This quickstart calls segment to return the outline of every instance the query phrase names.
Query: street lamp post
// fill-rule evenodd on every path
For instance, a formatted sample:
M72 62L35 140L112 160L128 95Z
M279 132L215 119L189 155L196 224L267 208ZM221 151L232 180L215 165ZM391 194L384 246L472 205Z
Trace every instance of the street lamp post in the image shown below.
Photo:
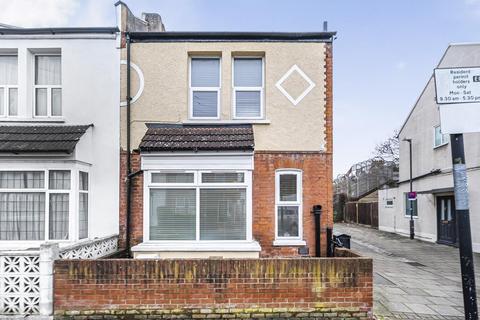
M412 167L412 139L410 139L404 138L403 141L405 141L409 143L409 177L410 193L413 192L413 188ZM414 229L413 208L413 201L417 201L416 200L410 199L408 199L409 204L410 218L410 239L412 239L413 240L415 236Z

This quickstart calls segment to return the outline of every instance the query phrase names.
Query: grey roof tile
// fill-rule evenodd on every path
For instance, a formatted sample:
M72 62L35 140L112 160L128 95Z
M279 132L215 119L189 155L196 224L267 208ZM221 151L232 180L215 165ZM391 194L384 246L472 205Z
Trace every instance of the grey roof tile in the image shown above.
M254 139L252 125L232 125L202 126L183 125L173 126L151 125L148 129L141 142L140 147L140 151L188 151L211 150L254 150Z
M18 153L39 152L56 152L71 153L82 136L91 125L77 125L73 126L57 125L53 126L35 125L6 125L0 127L0 152Z

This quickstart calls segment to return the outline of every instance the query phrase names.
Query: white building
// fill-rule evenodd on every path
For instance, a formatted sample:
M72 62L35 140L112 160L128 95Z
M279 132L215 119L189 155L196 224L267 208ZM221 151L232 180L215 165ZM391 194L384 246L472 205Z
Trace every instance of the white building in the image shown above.
M38 247L40 243L50 240L69 243L84 239L106 236L118 233L119 143L119 51L116 47L116 29L0 29L0 247L18 249Z
M417 191L417 203L413 207L416 238L432 242L453 245L457 243L458 235L455 218L451 152L448 136L441 133L439 111L435 99L435 89L434 80L432 75L402 127L399 134L400 144L400 164L399 183L397 188L379 190L379 229L408 236L410 215L409 202L405 197L409 189L409 143L403 139L412 139L412 151L413 191ZM474 252L480 252L480 134L464 134L464 140L468 177L473 248ZM448 47L438 66L443 67L468 67L480 65L480 44L453 44Z
M116 28L48 28L42 29L0 28L0 314L38 313L41 308L39 268L39 249L42 244L56 242L60 245L60 257L98 257L116 250L119 225L119 89L120 63ZM29 291L22 291L25 286Z

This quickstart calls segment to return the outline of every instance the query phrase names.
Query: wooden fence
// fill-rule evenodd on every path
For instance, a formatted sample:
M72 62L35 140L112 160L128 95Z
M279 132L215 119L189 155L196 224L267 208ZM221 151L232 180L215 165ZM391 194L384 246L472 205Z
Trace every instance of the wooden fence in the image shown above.
M366 225L376 228L378 228L378 202L363 203L359 202L347 202L345 205L345 221L350 223L354 223Z

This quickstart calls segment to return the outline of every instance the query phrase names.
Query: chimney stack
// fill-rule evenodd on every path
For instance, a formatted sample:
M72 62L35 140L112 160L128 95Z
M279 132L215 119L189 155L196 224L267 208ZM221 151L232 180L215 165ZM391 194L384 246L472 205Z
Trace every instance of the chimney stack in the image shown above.
M157 13L142 13L142 19L147 22L147 27L149 32L161 32L165 31L165 28L162 21L161 16Z

